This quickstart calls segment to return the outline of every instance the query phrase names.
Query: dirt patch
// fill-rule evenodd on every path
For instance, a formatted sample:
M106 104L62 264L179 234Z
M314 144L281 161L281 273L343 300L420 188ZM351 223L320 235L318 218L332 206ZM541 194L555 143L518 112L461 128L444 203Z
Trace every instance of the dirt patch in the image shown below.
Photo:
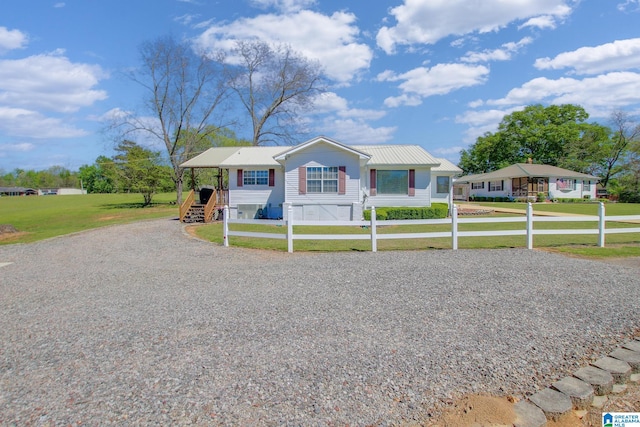
M98 218L98 221L108 221L116 219L119 219L123 217L122 215L112 215L110 216L103 216Z
M508 397L499 397L483 395L467 395L455 401L449 406L447 406L441 414L428 422L423 426L433 427L437 426L446 427L468 427L491 426L512 426L516 420L516 416L513 407L515 399Z
M29 233L25 232L21 232L16 229L13 225L7 224L0 224L0 242L10 242L16 240Z
M480 395L468 395L454 401L441 410L437 416L421 425L428 427L489 427L512 426L517 418L513 409L517 399L510 397L500 397ZM605 404L601 409L592 407L585 411L572 411L564 415L557 421L548 421L546 427L585 427L600 426L602 422L602 413L607 412L640 412L640 384L629 383L625 391L616 395L609 395Z
M17 233L18 231L13 225L7 224L0 224L0 235L5 234Z

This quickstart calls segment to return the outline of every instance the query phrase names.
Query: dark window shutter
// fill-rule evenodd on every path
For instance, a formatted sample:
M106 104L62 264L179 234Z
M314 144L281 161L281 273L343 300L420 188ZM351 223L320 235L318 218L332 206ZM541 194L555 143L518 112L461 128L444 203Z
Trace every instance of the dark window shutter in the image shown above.
M274 187L275 185L275 169L269 169L268 176L268 183L269 187Z
M346 194L346 166L339 166L338 193L339 195L343 195Z
M376 188L376 169L371 169L370 172L370 196L376 196L377 193Z
M415 196L415 170L410 168L409 173L409 184L408 195L411 196Z
M504 180L502 180L501 183L501 190L504 191Z
M243 171L242 169L238 169L237 172L237 187L242 187L243 185Z
M299 194L302 195L306 194L306 167L300 167L298 168L299 174Z

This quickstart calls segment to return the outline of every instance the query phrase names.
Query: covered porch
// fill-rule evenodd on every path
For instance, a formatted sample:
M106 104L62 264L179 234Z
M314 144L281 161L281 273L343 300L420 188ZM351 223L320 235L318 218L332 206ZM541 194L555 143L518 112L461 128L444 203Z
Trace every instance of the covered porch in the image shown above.
M536 197L540 194L544 194L545 199L549 194L549 177L525 177L512 178L512 197L517 198L525 198Z

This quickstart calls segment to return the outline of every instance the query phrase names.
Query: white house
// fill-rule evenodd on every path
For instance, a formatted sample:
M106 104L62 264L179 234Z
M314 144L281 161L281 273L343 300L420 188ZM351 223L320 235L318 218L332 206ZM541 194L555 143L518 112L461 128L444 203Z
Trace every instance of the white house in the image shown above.
M278 218L285 217L290 206L295 219L336 220L361 220L363 210L372 206L380 207L401 206L430 206L432 202L450 203L452 177L462 171L446 160L435 158L418 145L367 145L349 146L326 137L318 137L293 147L226 147L212 148L182 164L182 168L217 168L228 171L228 195L222 198L229 206L231 218Z
M513 199L525 198L534 199L540 195L546 199L574 198L579 199L596 199L596 185L599 180L598 177L548 165L525 163L519 163L488 173L463 176L455 181L455 194L466 194L468 198L483 197L499 197Z

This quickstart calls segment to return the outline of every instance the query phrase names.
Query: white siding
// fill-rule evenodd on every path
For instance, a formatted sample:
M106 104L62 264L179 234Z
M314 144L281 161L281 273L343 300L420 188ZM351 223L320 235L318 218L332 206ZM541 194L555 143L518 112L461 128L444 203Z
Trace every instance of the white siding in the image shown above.
M284 173L280 168L275 168L275 184L272 188L267 185L244 185L238 188L237 181L237 173L238 169L229 169L229 205L231 210L230 214L231 218L236 218L238 205L250 205L254 204L273 209L281 209L284 201ZM268 168L245 168L242 170L265 170Z
M380 207L398 207L402 206L421 207L427 207L431 205L431 172L429 168L415 169L415 196L392 194L378 194L375 196L370 196L370 169L368 168L362 172L365 177L363 182L367 185L362 187L368 196L366 203L365 208L370 208L371 206ZM399 167L391 168L371 168L378 170L408 170L413 168L404 169Z
M442 172L439 173L435 171L431 171L431 185L432 189L431 196L431 203L443 203L450 204L450 194L453 183L453 176ZM445 193L437 193L437 176L447 176L449 179L449 191Z
M575 180L575 189L566 189L559 188L558 181L562 178L551 178L549 184L549 192L550 198L554 199L567 198L572 198L581 199L588 195L590 199L596 199L596 183L592 182L590 190L585 190L584 185L582 180Z
M359 220L356 216L362 214L354 211L353 205L361 200L360 187L360 177L359 156L325 143L319 143L293 154L285 160L285 182L284 195L285 201L292 204L294 219L317 220ZM313 193L299 194L299 167L338 167L345 166L345 194L329 193Z
M495 180L498 181L502 181L503 187L503 191L490 191L490 181L484 181L484 188L476 189L472 189L471 183L467 185L469 185L470 196L489 197L510 197L512 194L512 180L510 179Z

